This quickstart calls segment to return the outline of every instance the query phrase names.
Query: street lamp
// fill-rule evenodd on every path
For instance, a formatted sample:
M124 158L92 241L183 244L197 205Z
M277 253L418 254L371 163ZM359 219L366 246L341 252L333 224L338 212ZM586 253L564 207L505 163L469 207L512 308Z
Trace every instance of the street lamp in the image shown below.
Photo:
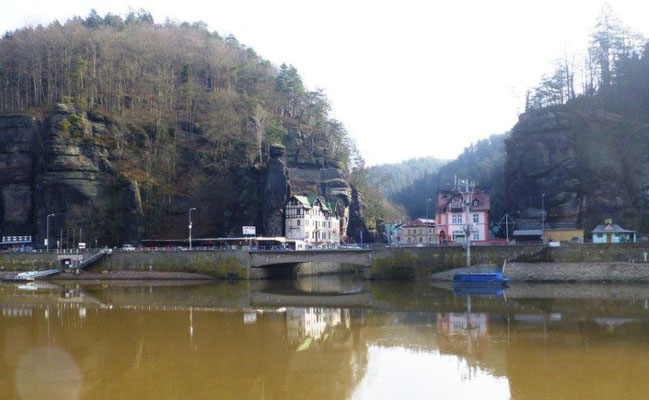
M49 218L55 215L56 214L48 214L46 218L46 237L47 235L46 242L46 250L49 251Z
M194 211L197 209L193 207L191 209L190 207L188 214L189 212L189 250L192 250L192 211Z
M542 230L542 234L541 239L542 237L542 243L546 242L545 241L545 235L544 222L545 224L544 218L545 211L544 213L544 201L545 193L542 193L541 199L542 201L542 216L541 214L542 222L541 226Z

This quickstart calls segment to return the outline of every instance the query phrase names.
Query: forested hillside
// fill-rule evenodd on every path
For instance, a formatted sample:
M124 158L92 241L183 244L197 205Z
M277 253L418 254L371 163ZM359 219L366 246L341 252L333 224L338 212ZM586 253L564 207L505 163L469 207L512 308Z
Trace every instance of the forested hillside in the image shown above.
M430 218L434 217L438 189L443 189L448 183L453 184L455 177L475 180L491 197L492 210L491 215L492 219L499 219L504 209L504 191L503 170L505 158L504 145L506 134L493 135L486 139L480 140L465 149L458 158L443 165L435 172L426 174L416 180L390 196L391 200L398 204L403 205L411 218L424 217L428 208Z
M522 115L506 144L507 156L505 171L508 208L517 214L519 227L538 227L541 214L541 197L544 192L548 224L552 227L581 227L588 232L606 218L612 218L623 227L645 233L649 232L649 124L649 43L637 33L624 26L609 7L605 7L596 22L586 54L565 55L553 74L543 78L541 84L529 92L526 113Z
M411 184L419 178L427 174L433 174L443 165L450 160L443 160L432 157L421 157L406 160L399 163L385 164L375 165L368 168L368 179L371 184L380 186L387 196L391 196L405 187Z
M195 214L203 223L194 225L196 235L225 235L239 231L242 224L265 226L266 215L277 212L266 208L275 185L281 188L279 197L286 195L286 184L292 191L324 195L347 210L352 201L350 181L356 163L363 163L341 123L329 117L329 103L323 91L308 91L295 67L273 65L232 36L223 37L200 23L155 23L148 12L141 10L122 17L111 14L100 16L93 11L87 18L76 17L64 23L55 22L47 26L27 27L6 33L0 41L0 113L31 115L34 122L23 119L6 120L7 132L20 132L34 136L22 149L37 167L30 178L4 181L4 197L14 190L44 190L56 199L55 229L80 224L75 215L87 214L95 221L87 222L92 235L117 244L125 227L115 226L116 201L99 201L99 192L114 193L127 186L137 192L136 213L141 236L177 236L186 231L187 208L201 204ZM4 229L41 231L44 220L33 208L25 210L19 222L11 220L10 210L3 206ZM284 160L273 175L265 169L272 143L282 143L287 151L278 150L276 155ZM87 179L103 181L100 189L74 186L71 176L86 176L89 169L100 175ZM3 150L11 168L11 141L20 139L12 136ZM51 182L54 170L65 172L59 181ZM44 150L43 145L51 158L41 159Z
M429 210L433 210L436 190L455 178L475 179L492 197L491 221L497 223L506 211L515 216L518 228L539 229L541 219L541 197L545 194L545 220L548 227L581 227L587 232L606 218L610 217L630 229L649 232L649 105L649 43L640 35L625 27L609 6L605 6L597 20L590 37L589 46L585 53L565 53L555 61L555 70L543 77L539 85L527 91L525 112L509 134L492 136L469 147L457 159L441 167L437 173L426 175L389 197L396 203L404 206L410 217L424 216L430 198Z

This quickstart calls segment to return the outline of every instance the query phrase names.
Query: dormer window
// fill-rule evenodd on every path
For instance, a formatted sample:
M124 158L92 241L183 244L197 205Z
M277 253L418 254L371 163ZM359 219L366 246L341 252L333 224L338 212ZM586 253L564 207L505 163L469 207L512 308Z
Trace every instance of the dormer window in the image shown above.
M476 199L474 199L472 204L474 205L472 206L477 206L479 205L479 201Z

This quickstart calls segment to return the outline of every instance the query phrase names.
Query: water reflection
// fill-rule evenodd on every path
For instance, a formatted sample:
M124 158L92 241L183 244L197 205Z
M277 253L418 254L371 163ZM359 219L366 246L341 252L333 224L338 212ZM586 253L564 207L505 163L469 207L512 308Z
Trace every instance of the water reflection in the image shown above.
M424 284L348 282L250 282L182 285L145 282L46 285L38 288L0 284L0 398L39 398L44 393L53 393L49 398L111 399L116 398L315 398L320 399L431 398L644 398L649 386L645 377L649 372L649 312L646 307L649 289L641 286L615 287L580 286L511 286L506 297L454 295L452 288Z
M316 340L326 339L336 327L343 323L348 330L350 326L350 315L349 310L318 308L311 307L307 308L301 308L291 307L286 310L286 321L288 336L289 340L293 343L298 342L302 343L305 339Z

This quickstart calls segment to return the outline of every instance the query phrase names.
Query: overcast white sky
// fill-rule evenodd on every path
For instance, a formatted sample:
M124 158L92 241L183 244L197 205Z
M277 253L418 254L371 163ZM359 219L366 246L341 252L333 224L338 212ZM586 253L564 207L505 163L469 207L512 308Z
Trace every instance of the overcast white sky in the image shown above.
M232 33L242 42L276 64L295 64L309 88L323 88L331 100L335 117L344 122L369 164L401 161L410 157L430 156L453 159L466 146L493 133L503 133L514 125L523 102L521 95L527 87L535 85L542 74L551 70L552 61L561 55L564 49L582 49L587 45L588 35L604 1L537 0L492 1L342 0L311 1L303 0L232 0L226 1L100 0L30 0L14 2L4 0L0 14L0 33L28 24L45 24L55 19L64 20L74 15L86 16L93 7L102 15L106 13L125 14L130 7L148 9L159 23L168 18L179 21L205 20L211 30L224 34ZM611 0L610 4L628 26L649 36L649 1Z

